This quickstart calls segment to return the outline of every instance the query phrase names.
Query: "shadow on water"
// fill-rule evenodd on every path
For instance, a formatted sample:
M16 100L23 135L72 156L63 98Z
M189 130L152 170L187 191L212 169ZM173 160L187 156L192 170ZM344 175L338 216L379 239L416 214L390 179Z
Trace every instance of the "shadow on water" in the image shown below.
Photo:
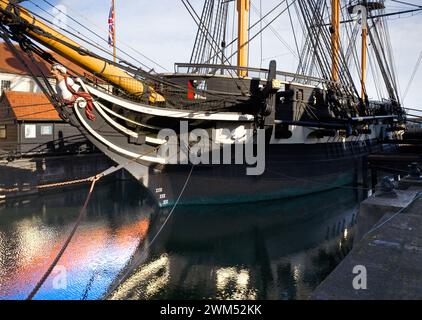
M177 208L160 236L151 246L149 243L171 210L162 208L157 224L151 227L145 246L139 249L133 260L111 287L107 299L307 299L312 292L341 261L351 249L358 202L357 192L351 188L342 188L323 193L293 199L241 205L209 206L182 206Z
M358 201L356 191L345 188L301 198L244 205L206 206L181 206L176 209L156 241L151 243L170 213L170 209L159 209L137 182L129 181L98 186L87 211L87 215L58 266L37 295L37 299L219 299L306 299L313 290L338 264L351 248ZM24 299L45 272L71 230L87 193L87 189L73 189L61 193L26 199L0 207L0 299Z

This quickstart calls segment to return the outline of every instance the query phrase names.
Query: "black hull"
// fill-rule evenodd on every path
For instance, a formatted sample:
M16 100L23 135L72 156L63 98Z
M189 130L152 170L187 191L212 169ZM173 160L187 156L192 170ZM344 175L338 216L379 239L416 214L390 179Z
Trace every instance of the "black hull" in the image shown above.
M116 146L129 152L139 154L152 154L156 149L151 145L134 143L124 134L111 125L98 114L95 121L88 121L83 113L78 118L73 109L68 108L64 111L72 124L78 127L85 136L105 154L119 165L123 165L127 171L147 188L156 200L160 207L171 207L179 200L180 205L200 205L242 203L271 200L295 197L319 192L355 183L364 180L365 172L364 165L366 156L375 151L379 151L382 146L377 138L363 140L365 136L355 137L356 141L340 142L339 137L333 138L333 142L304 144L296 143L266 144L266 169L264 174L259 176L247 176L245 165L196 165L165 165L136 160L114 150L112 146ZM97 136L107 139L111 145L104 144ZM86 124L81 123L81 116Z
M150 169L148 188L154 195L161 207L173 206L179 197L179 205L207 205L243 203L289 198L301 196L364 182L366 177L365 160L368 154L372 151L378 150L382 147L374 141L367 141L363 143L337 143L310 145L270 145L267 150L265 174L258 176L247 176L245 166L239 165L200 165L196 166L184 165L165 166L162 170ZM186 189L182 191L186 183Z

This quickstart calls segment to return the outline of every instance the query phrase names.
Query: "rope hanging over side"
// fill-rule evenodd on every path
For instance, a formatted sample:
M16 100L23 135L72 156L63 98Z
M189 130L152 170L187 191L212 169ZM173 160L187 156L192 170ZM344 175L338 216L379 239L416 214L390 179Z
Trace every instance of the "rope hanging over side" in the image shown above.
M74 227L57 255L46 272L28 296L26 300L32 300L49 277L71 242L77 230L85 215L86 210L91 198L96 184L99 180L116 172L126 167L137 160L143 156L133 159L124 164L117 166L113 166L99 174L86 180L91 181L91 185L86 199L82 208L79 213L79 215ZM157 150L160 147L156 147L151 153ZM45 186L50 188L51 186Z
M70 234L61 249L52 263L46 272L28 296L26 300L32 300L46 281L53 271L57 264L60 260L71 242L77 230L85 215L86 210L91 198L96 184L100 178L98 177L93 177L91 185L89 191L83 206L80 211L78 218Z

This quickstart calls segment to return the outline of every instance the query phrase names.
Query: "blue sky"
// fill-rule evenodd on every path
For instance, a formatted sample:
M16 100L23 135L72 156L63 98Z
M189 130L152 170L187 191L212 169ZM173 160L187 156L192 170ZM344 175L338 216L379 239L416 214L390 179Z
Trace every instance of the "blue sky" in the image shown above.
M174 70L173 63L178 62L188 62L196 32L195 24L179 0L116 0L116 17L118 43L122 49L149 66L153 64L140 56L140 52L151 58L170 71ZM391 38L401 91L405 90L422 49L422 15L405 15L399 18L389 19ZM55 5L62 5L66 7L69 14L88 28L95 31L103 37L107 37L107 21L111 0L46 0ZM295 71L297 60L289 53L289 49L276 38L272 30L267 30L263 37L264 48L263 65L267 65L270 58L275 57L278 62L278 70ZM411 87L405 102L406 107L415 107L422 110L421 92L422 86L422 65ZM287 16L276 21L273 26L277 33L294 48L294 44L289 21ZM261 62L259 39L253 43L251 49L251 66L259 66ZM280 1L274 0L262 0L264 13ZM387 0L390 11L411 8ZM52 13L50 8L44 0L30 0L39 6ZM204 0L190 0L199 10ZM39 12L42 12L28 1L23 4ZM260 0L251 0L255 7L259 7ZM253 11L251 20L255 21L259 16ZM416 4L420 4L421 0L408 0ZM376 98L375 92L369 94ZM82 28L73 24L76 29ZM155 66L155 70L163 70ZM96 38L91 33L90 38Z

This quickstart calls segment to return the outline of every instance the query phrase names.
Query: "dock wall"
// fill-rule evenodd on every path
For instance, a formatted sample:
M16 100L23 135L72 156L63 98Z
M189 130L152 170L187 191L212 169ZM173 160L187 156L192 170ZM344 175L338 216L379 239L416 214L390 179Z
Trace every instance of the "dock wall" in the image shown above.
M384 195L379 192L362 203L358 220L358 228L354 248L345 259L314 292L311 299L318 300L401 300L405 299L418 300L422 299L422 182L409 180L400 184L399 189L390 194Z

